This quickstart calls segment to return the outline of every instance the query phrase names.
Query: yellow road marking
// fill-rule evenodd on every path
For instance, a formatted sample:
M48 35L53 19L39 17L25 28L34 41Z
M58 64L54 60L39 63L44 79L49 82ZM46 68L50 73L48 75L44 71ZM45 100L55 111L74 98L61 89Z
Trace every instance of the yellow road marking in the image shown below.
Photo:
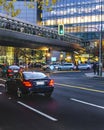
M104 93L104 91L102 90L100 90L88 88L78 86L74 86L65 84L55 83L57 85L63 86L71 88L75 88L79 89L84 90L95 92Z

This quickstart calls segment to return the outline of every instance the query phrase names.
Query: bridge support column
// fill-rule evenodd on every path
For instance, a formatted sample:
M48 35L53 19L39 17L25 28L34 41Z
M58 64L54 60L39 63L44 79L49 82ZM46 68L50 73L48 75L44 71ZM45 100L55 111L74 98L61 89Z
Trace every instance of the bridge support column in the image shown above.
M51 56L51 51L50 50L46 50L46 64L49 64L51 62L51 58L50 60Z

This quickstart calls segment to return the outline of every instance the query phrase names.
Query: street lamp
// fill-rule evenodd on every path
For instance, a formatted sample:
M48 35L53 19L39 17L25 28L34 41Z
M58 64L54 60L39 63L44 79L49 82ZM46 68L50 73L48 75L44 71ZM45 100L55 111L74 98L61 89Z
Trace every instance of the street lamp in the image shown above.
M99 47L99 76L102 76L102 0L100 0L99 4L101 4L100 17L100 34Z

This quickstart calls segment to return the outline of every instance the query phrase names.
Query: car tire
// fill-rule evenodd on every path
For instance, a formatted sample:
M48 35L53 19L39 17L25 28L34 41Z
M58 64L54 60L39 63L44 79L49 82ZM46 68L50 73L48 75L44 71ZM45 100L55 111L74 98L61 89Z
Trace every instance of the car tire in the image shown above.
M90 70L89 66L87 69L88 70Z
M51 97L52 93L44 93L45 97Z
M17 88L16 94L18 98L22 98L23 96L22 90L19 88Z
M58 71L61 71L61 68L58 68Z
M47 66L46 71L50 71L50 68L48 67Z

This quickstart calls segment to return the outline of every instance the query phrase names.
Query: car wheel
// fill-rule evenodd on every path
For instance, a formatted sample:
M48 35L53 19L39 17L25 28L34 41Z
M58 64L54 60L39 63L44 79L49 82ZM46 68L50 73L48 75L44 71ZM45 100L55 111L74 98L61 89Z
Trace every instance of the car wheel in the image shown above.
M16 93L18 98L22 98L23 96L22 90L19 88L17 88L17 92Z
M88 70L90 70L89 66L87 69Z
M44 93L45 97L51 97L51 94L53 93L45 93L45 95Z
M46 71L50 71L50 68L48 67L47 66Z
M58 68L59 71L61 71L61 68Z

